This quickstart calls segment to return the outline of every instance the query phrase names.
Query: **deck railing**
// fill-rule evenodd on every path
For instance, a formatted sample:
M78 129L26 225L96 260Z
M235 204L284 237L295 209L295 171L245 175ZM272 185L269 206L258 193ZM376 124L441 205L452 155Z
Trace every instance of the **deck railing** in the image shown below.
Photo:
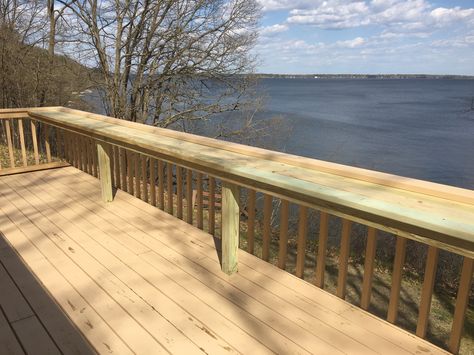
M273 261L282 269L288 268L289 226L291 217L297 212L296 258L293 273L301 279L314 272L314 285L323 289L326 284L326 264L330 219L340 219L341 225L337 283L335 294L342 299L346 298L350 248L355 224L366 226L367 240L360 304L361 309L368 310L372 296L376 245L382 231L396 236L395 253L388 309L386 319L392 323L397 322L404 265L408 239L428 246L416 331L420 338L426 337L440 249L459 255L463 260L448 348L452 353L458 352L470 293L474 266L474 191L462 189L294 156L143 125L65 108L44 108L40 109L0 110L0 147L4 146L7 163L2 162L0 175L69 164L101 179L104 201L113 201L113 188L121 189L222 239L222 270L230 275L238 269L237 252L239 245L254 255L258 246L260 258L267 261ZM319 232L308 241L309 217L314 216ZM314 254L316 270L308 270L307 260ZM317 252L309 249L309 244L317 245ZM27 132L23 125L27 121L30 128Z

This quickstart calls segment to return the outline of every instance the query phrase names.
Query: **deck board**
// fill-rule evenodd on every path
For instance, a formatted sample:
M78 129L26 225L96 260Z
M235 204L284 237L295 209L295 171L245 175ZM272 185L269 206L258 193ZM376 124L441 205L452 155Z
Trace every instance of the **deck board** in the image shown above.
M381 353L444 353L441 349L367 313L243 251L239 252L240 265L238 274L229 276L221 272L216 247L217 241L207 234L119 190L113 202L108 204L101 201L99 180L71 167L0 178L0 200L8 202L0 204L0 230L66 314L99 353L151 352L194 353L349 353L358 354Z

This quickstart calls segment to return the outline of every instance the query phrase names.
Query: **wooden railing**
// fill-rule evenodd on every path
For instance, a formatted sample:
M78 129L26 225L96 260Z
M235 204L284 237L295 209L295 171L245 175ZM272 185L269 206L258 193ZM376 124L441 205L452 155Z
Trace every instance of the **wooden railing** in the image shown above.
M62 160L61 144L59 144L61 130L55 128L48 125L44 125L41 121L34 120L29 117L24 109L19 110L0 110L0 176L4 175L69 165Z
M395 252L386 320L397 323L407 243L423 243L428 247L416 329L418 337L426 338L440 249L458 255L463 261L448 347L451 352L458 352L470 293L474 266L474 191L452 187L309 159L157 128L64 108L44 108L0 113L3 122L11 122L4 119L31 119L32 125L43 125L47 137L57 137L43 143L47 162L52 155L96 177L100 176L104 202L113 200L113 188L120 189L222 239L222 270L230 274L238 269L237 252L238 246L293 273L298 277L310 279L319 288L327 287L327 261L332 225L339 220L340 232L338 254L338 270L335 294L342 299L346 298L351 241L361 236L354 235L361 225L366 226L366 247L359 307L367 311L371 305L377 240L391 235L396 237ZM9 152L15 149L7 130L6 143ZM290 228L295 218L297 227ZM20 131L20 151L23 139ZM309 261L315 259L315 268ZM221 197L218 206L216 196ZM33 142L35 133L32 127Z

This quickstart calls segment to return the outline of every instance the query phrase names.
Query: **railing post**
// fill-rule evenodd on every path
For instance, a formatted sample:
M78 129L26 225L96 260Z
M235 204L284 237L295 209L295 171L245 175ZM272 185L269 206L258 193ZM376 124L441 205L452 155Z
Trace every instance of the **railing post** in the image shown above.
M222 185L222 262L222 271L229 275L237 271L238 267L238 260L237 255L239 243L239 218L240 214L239 207L239 196L240 194L239 187L231 183L223 182Z
M112 183L111 174L111 160L109 147L105 143L97 142L97 146L98 160L100 179L101 185L102 198L104 202L111 202L113 199Z

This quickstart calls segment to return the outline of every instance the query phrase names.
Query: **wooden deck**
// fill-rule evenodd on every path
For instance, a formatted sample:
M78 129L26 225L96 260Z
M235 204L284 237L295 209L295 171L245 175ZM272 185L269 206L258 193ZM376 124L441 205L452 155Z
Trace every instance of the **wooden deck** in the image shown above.
M107 204L100 201L100 181L72 167L0 177L0 284L0 353L27 352L30 348L43 353L92 353L91 345L98 353L140 353L144 354L167 353L282 353L286 354L313 353L333 354L342 353L356 353L360 354L445 353L441 349L361 310L243 251L239 252L239 273L229 276L221 271L218 252L219 240L121 191L117 191L114 201Z

